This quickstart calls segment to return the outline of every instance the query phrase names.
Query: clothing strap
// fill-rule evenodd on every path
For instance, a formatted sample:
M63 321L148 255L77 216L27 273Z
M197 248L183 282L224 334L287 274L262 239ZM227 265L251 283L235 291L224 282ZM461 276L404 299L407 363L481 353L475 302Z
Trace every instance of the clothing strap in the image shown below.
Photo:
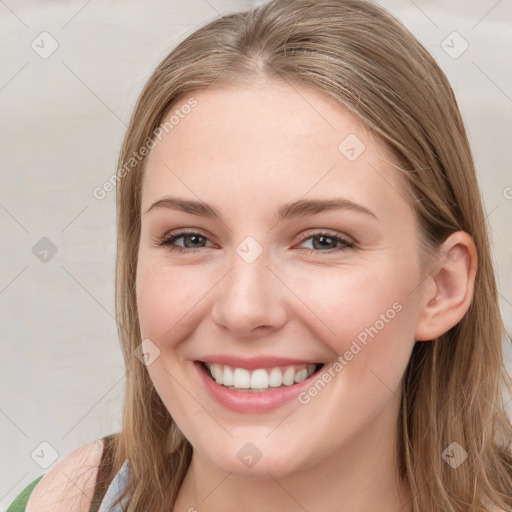
M115 475L112 474L115 457L115 451L117 438L117 434L112 434L102 438L103 442L103 449L95 485L94 492L89 512L98 512L99 508L111 482L111 481Z

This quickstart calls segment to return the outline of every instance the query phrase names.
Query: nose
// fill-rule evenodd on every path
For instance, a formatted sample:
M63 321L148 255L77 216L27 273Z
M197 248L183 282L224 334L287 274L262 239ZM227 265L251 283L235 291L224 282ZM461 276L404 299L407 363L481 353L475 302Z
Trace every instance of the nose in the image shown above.
M218 285L214 304L212 308L212 319L219 328L230 333L235 339L255 339L259 337L266 336L282 327L286 320L286 287L276 274L275 270L270 268L268 259L264 251L255 261L247 262L235 252L233 256L231 269Z

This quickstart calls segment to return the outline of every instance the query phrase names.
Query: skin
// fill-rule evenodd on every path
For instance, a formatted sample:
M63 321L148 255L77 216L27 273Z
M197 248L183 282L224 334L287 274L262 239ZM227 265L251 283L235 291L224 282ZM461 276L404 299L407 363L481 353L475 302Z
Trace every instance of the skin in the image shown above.
M161 353L147 369L159 395L194 449L192 463L180 491L173 511L206 510L213 512L284 510L291 511L411 511L409 487L398 481L395 443L401 381L415 341L427 342L450 329L463 317L471 302L477 255L472 238L461 231L450 236L441 249L451 257L441 257L434 269L421 268L415 217L402 180L386 147L350 114L331 99L307 87L262 81L248 87L211 87L191 94L199 104L153 149L147 162L142 193L142 217L136 288L141 335L156 345ZM307 406L295 400L267 414L243 414L226 410L212 400L197 377L191 363L209 354L230 353L246 357L269 354L331 363L348 350L358 334L374 324L396 302L403 307ZM333 210L276 223L272 213L284 203L304 198L327 199L341 196L368 207L378 219L351 211ZM167 194L208 202L221 212L223 221L163 208L146 209ZM155 245L155 240L180 228L196 228L207 240L177 239L174 246L191 248L185 254ZM337 148L348 134L355 134L367 147L355 161L349 161ZM249 235L264 249L261 255L250 265L237 254L236 247ZM354 250L328 239L325 249L316 238L299 239L300 234L315 235L322 229L355 242ZM249 469L237 458L237 451L250 441L262 452L262 458Z

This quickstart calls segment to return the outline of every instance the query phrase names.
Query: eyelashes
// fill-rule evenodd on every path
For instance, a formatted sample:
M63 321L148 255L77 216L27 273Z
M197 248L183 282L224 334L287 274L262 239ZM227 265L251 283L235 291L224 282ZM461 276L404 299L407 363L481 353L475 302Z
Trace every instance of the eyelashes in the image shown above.
M207 240L207 237L198 232L194 231L184 231L173 235L166 236L156 241L156 245L162 247L166 247L169 251L186 252L193 252L196 250L193 248L189 248L173 245L175 241L181 238L195 237L196 238ZM203 249L206 247L199 247L196 249Z
M339 252L355 248L355 244L347 239L339 235L334 234L327 231L318 231L312 233L304 234L300 236L300 242L301 244L308 240L323 240L327 239L339 245L332 250L326 251L321 250L309 249L302 249L308 254L313 254ZM315 245L313 242L313 246Z
M300 236L300 245L306 241L312 239L313 241L313 247L322 247L322 242L328 245L337 244L337 247L332 248L323 246L325 248L329 249L328 251L316 249L300 249L310 255L316 255L324 253L330 254L337 253L351 249L355 249L355 243L336 234L326 231L319 231ZM165 236L156 240L155 245L159 247L165 247L169 252L186 253L191 253L200 251L208 248L208 246L198 247L184 247L174 244L179 239L199 240L199 243L208 241L208 238L198 231L190 230L183 230L183 231ZM322 241L320 245L313 240Z

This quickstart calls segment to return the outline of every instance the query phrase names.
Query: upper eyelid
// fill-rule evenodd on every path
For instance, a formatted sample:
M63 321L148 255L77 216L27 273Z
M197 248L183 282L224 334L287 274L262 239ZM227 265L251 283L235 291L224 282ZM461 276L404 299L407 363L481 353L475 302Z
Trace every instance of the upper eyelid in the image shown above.
M177 238L189 235L198 235L203 237L212 242L210 235L204 234L201 230L193 228L182 228L182 230L178 229L175 233L174 230L172 230L164 234L160 239L162 240L166 240L174 238Z
M182 236L190 234L196 234L204 237L210 239L210 235L204 233L201 229L197 228L178 228L178 231L172 230L168 231L163 235L159 238L170 238L174 236ZM320 233L333 236L337 236L343 238L352 238L347 235L339 234L335 231L327 228L311 228L308 230L298 235L299 239L303 239Z
M317 228L313 228L313 230L305 233L301 233L299 236L300 242L308 238L315 236L323 235L335 237L346 240L352 243L355 243L352 238L347 235L338 233L332 230L328 229Z

